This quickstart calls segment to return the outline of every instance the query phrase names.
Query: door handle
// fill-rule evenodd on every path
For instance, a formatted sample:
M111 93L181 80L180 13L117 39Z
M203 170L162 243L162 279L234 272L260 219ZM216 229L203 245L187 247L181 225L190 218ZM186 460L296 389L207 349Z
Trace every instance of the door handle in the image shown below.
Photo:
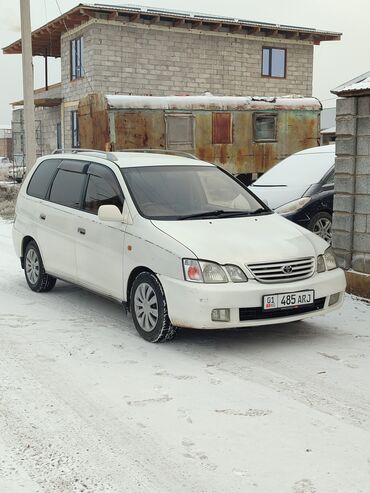
M40 215L40 219L43 220L47 219L46 218L46 215L42 213Z
M78 233L82 234L80 235L84 235L86 234L86 230L83 228L78 228Z

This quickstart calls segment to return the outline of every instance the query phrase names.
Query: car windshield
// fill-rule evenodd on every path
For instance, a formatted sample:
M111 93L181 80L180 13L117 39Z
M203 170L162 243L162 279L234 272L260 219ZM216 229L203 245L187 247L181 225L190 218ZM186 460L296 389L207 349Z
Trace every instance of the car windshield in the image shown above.
M253 186L293 186L301 184L308 185L318 183L334 164L335 159L335 155L334 151L322 152L320 148L321 152L303 153L295 154L285 159L276 165L254 182Z
M123 169L122 172L134 201L141 215L150 219L179 220L241 216L264 213L270 213L269 209L256 199L243 187L236 181L224 172L213 166L169 165L163 166L136 167Z

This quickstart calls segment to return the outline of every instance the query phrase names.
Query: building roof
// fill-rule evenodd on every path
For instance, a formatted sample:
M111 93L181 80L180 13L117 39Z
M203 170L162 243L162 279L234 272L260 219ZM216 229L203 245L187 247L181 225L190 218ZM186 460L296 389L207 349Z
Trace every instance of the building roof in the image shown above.
M102 19L122 22L128 24L132 23L151 24L187 29L198 29L211 32L222 32L233 34L292 39L309 41L315 44L319 44L323 41L340 40L341 33L287 25L252 21L229 17L224 17L207 14L196 13L128 5L117 6L102 4L82 4L82 3L36 30L32 34L32 41L33 55L61 57L61 46L60 39L62 34L93 19ZM22 50L21 40L17 40L3 49L4 54L20 54Z
M305 110L314 110L319 111L322 107L320 102L317 98L293 97L243 97L221 96L206 95L196 96L144 96L122 95L105 95L108 107L114 109L151 109L184 110L280 110L284 109Z
M339 86L331 91L333 93L337 95L346 97L354 95L366 95L370 94L370 71L369 71Z

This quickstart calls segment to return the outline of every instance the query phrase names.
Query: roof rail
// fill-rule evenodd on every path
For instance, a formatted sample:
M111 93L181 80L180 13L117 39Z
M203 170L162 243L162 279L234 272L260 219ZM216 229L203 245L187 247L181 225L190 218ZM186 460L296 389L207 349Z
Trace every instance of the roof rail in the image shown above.
M66 153L73 154L83 154L87 155L94 154L92 155L99 154L105 159L115 162L118 160L114 153L93 149L70 148L63 148L61 149L56 149L51 153L54 154L62 154Z
M114 151L117 152L123 152L144 153L165 154L177 156L184 157L196 160L198 160L198 158L192 154L187 152L171 150L161 149L121 149L119 150Z

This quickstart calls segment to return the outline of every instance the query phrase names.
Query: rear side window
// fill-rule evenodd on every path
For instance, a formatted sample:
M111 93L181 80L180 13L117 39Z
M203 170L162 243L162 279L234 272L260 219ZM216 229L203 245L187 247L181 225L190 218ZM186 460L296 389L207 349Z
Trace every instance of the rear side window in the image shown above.
M61 161L57 159L50 159L44 161L38 166L36 170L33 174L30 180L27 190L27 194L37 198L44 199L47 195L52 179L55 174L58 167Z
M86 174L59 169L51 188L49 201L72 208L79 208L81 204L82 194L86 178Z
M97 214L98 210L101 205L116 205L122 213L123 207L123 195L118 182L114 174L111 170L104 166L94 164L89 167L89 180L86 192L84 207L84 210L90 213Z

